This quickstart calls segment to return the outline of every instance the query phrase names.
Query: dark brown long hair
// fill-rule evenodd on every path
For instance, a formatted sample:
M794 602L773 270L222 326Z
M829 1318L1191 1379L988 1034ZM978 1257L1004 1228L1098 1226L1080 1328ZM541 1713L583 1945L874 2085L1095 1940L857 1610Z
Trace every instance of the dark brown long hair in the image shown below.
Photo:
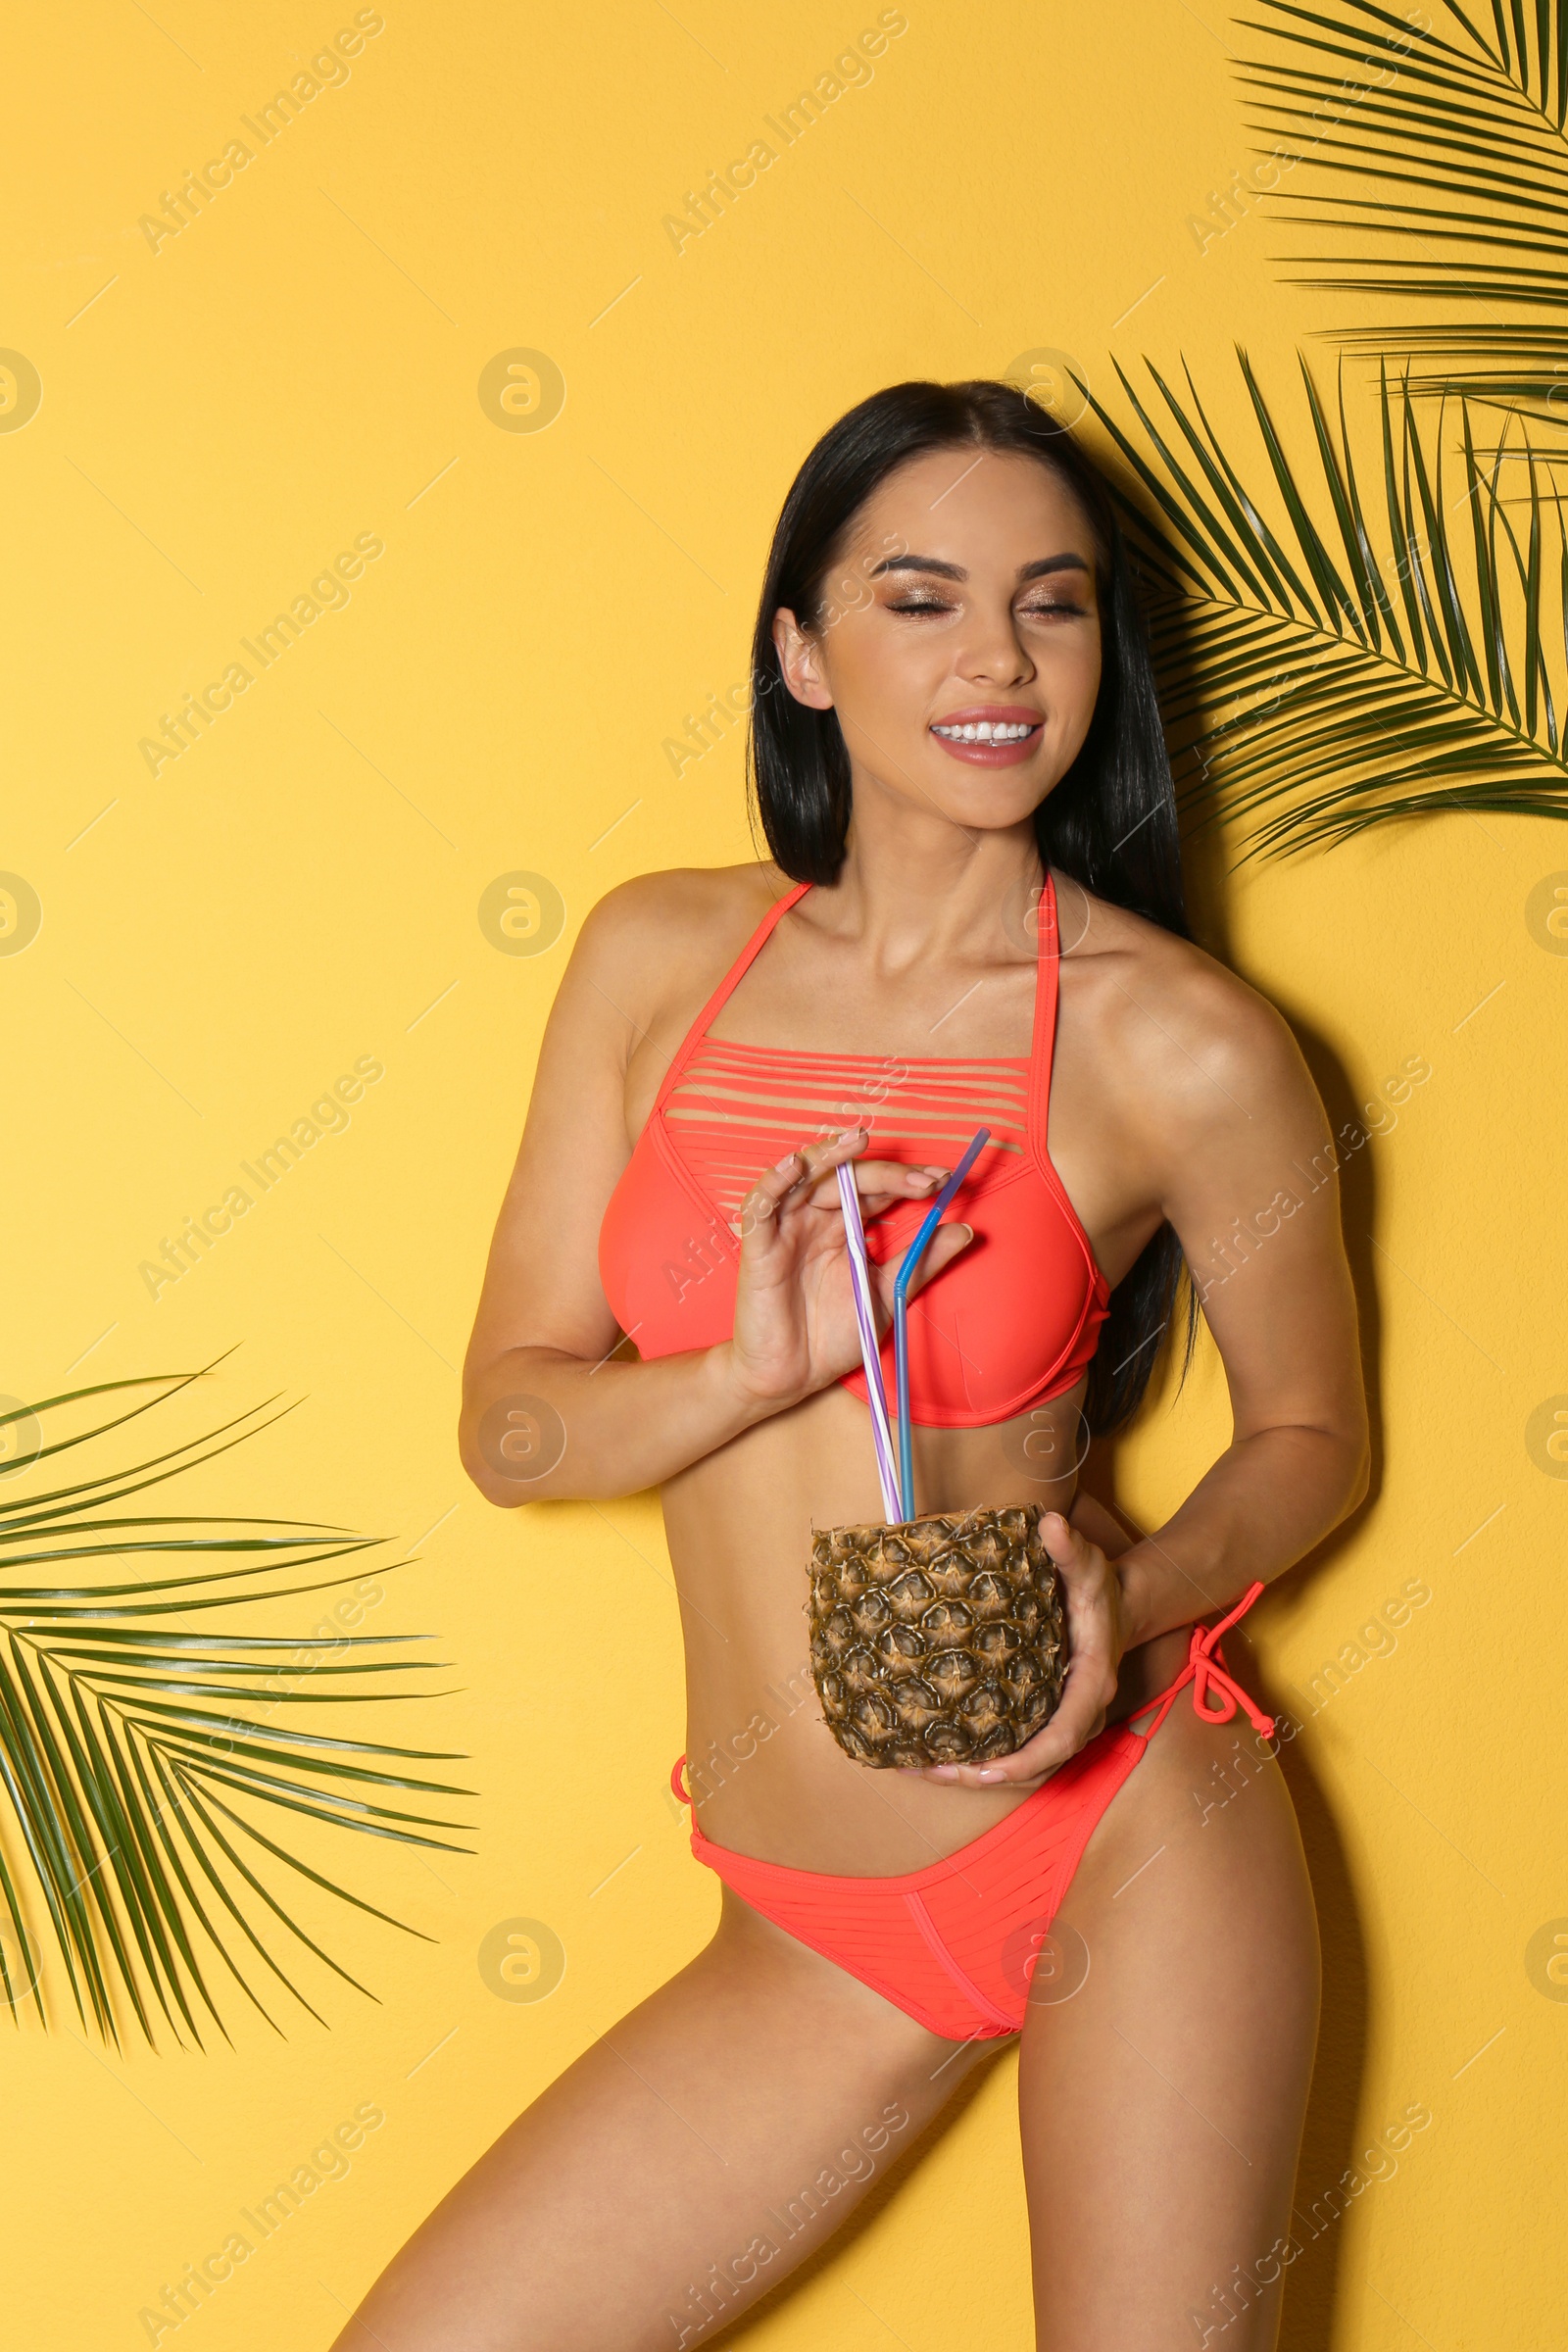
M761 592L754 640L748 775L754 808L773 859L794 881L834 882L844 859L851 809L851 764L835 711L810 709L788 692L771 632L776 611L790 608L804 626L819 627L825 616L824 585L858 512L892 470L930 450L974 448L1028 455L1052 469L1076 497L1092 527L1102 628L1102 675L1088 735L1071 766L1034 814L1040 857L1101 898L1189 938L1174 790L1145 627L1122 536L1102 475L1072 435L1023 393L998 380L952 383L911 381L881 390L847 413L819 439L801 467L778 518ZM1091 1371L1085 1408L1092 1431L1101 1435L1130 1418L1145 1394L1183 1286L1186 1258L1168 1222L1152 1238L1115 1290ZM1186 1283L1184 1373L1197 1336L1197 1298Z

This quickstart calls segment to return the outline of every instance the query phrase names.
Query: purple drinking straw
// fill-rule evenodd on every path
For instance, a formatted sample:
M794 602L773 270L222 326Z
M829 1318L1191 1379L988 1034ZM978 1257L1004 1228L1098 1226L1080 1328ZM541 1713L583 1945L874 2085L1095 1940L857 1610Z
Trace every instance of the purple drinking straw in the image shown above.
M885 1515L890 1524L900 1521L900 1497L872 1301L869 1269L857 1185L849 1163L839 1162L836 1171L848 1242L853 1296L873 1428L873 1439Z

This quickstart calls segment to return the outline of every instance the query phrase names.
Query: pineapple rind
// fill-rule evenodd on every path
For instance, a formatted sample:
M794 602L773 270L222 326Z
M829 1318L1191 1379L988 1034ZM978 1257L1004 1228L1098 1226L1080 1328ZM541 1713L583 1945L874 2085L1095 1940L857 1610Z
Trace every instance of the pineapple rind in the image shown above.
M1041 1541L1036 1511L1016 1506L925 1516L901 1526L874 1524L824 1529L813 1534L808 1611L813 1675L827 1727L845 1753L874 1768L891 1769L942 1762L986 1762L1014 1751L1044 1726L1059 1700L1068 1663L1061 1581Z

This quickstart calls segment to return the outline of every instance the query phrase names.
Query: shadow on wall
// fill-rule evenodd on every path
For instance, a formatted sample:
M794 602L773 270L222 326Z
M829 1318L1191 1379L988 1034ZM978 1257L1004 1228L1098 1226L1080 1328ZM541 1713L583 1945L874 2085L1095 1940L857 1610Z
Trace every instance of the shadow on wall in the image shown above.
M1299 2250L1287 2273L1278 2352L1326 2352L1334 2337L1345 2234L1333 2222L1347 2200L1334 2189L1354 2164L1369 2028L1365 1936L1337 1811L1341 1801L1320 1776L1309 1741L1291 1736L1280 1740L1277 1756L1298 1819L1317 1911L1322 1957L1322 1997L1318 2044L1298 2174L1294 2240ZM1336 1150L1343 1231L1357 1301L1371 1432L1371 1476L1367 1497L1345 1522L1287 1573L1286 1587L1298 1606L1310 1582L1331 1571L1378 1496L1383 1467L1381 1394L1382 1328L1374 1264L1375 1180L1365 1106L1358 1106L1343 1064L1325 1039L1275 994L1323 1101ZM1299 1692L1271 1675L1249 1639L1280 1604L1267 1593L1250 1620L1226 1636L1226 1654L1234 1670L1269 1712L1299 1727L1305 1709ZM1089 1478L1099 1492L1115 1494L1114 1453L1129 1432L1093 1448ZM1203 899L1194 891L1195 926L1211 952L1221 952L1212 927L1202 921ZM1155 1375L1146 1411L1168 1411L1173 1390ZM1207 877L1217 885L1212 907L1223 908L1223 874L1217 855Z
M1318 1913L1324 1977L1319 2040L1298 2171L1297 2206L1303 2213L1353 2165L1369 2031L1366 1944L1333 1792L1326 1789L1304 1742L1298 1740L1282 1748L1280 1760L1298 1820ZM1344 1141L1366 1126L1342 1063L1323 1038L1288 1004L1281 1004L1324 1102L1332 1133L1342 1141L1340 1175L1342 1223L1357 1301L1370 1419L1371 1472L1368 1495L1352 1516L1290 1573L1298 1589L1331 1567L1380 1493L1384 1459L1381 1369L1383 1339L1374 1258L1375 1170L1369 1149L1345 1150ZM1332 2226L1310 2238L1290 2270L1278 2352L1323 2352L1332 2341L1346 2233ZM1294 1690L1280 1699L1269 1690L1264 1705L1300 1706Z

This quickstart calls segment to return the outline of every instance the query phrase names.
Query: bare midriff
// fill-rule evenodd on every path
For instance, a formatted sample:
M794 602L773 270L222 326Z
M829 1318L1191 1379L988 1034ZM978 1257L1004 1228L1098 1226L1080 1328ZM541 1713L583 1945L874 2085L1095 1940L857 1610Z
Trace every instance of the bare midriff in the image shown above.
M838 1874L883 1876L918 1869L979 1837L1026 1798L1028 1787L966 1788L860 1764L840 1750L823 1718L810 1672L806 1609L813 1530L881 1519L869 1416L862 1402L837 1383L750 1430L663 1484L666 1536L682 1613L688 1692L687 1776L698 1825L714 1843L788 1866ZM1033 1504L1068 1512L1086 1441L1078 1387L1006 1422L974 1430L914 1427L915 1491L920 1512ZM1128 1654L1111 1718L1127 1714L1175 1677L1186 1654L1187 1635L1178 1631Z

